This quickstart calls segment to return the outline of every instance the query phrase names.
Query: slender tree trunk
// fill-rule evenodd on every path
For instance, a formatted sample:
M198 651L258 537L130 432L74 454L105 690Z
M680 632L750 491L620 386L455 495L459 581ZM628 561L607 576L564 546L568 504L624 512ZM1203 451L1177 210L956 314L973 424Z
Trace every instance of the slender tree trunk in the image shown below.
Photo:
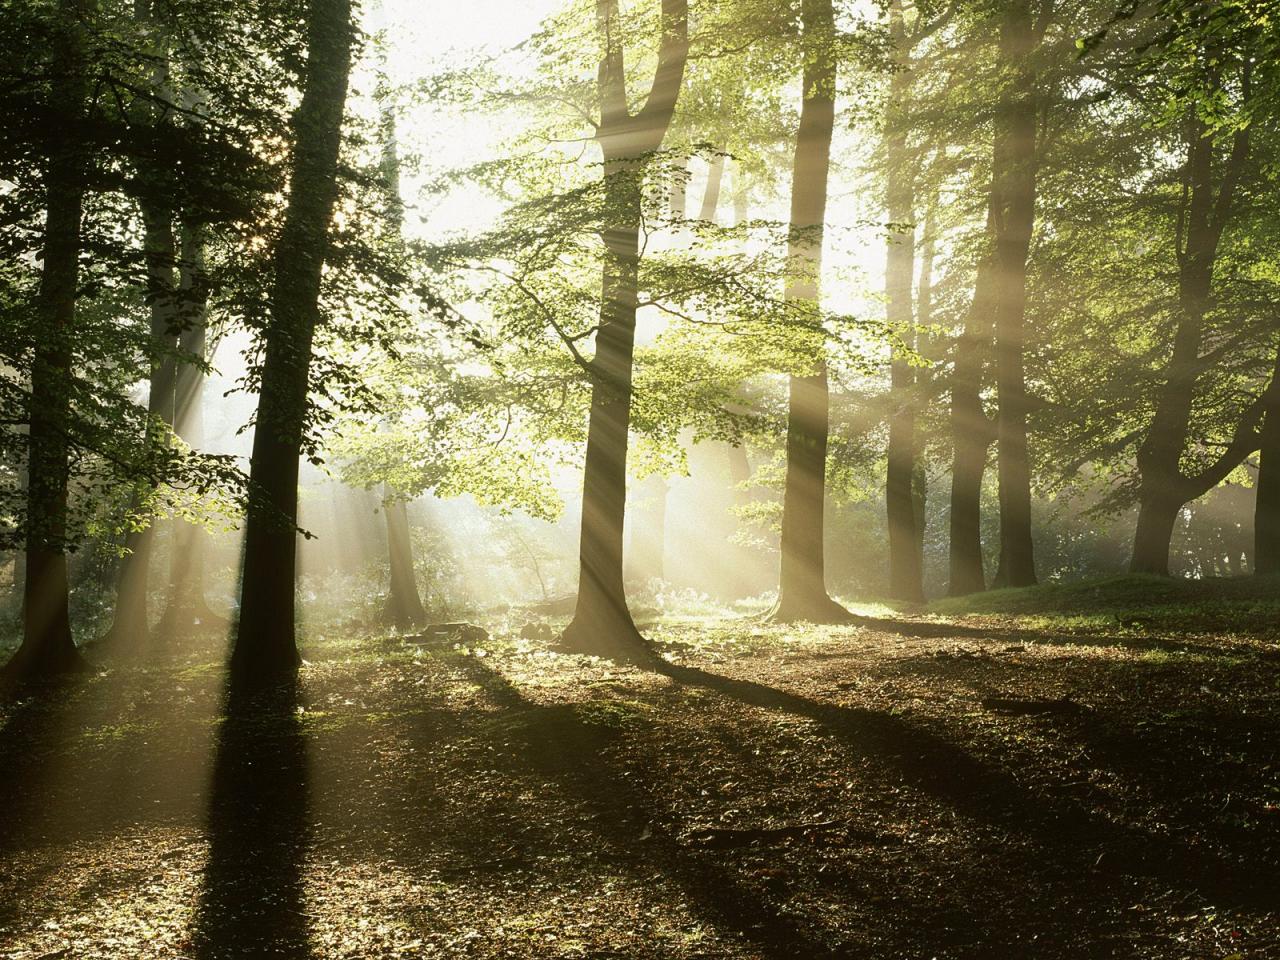
M240 682L270 681L293 673L299 661L295 637L295 599L297 492L300 456L307 413L312 344L319 317L321 276L329 245L329 228L337 192L337 163L351 60L354 28L350 0L311 0L307 7L308 58L302 99L294 115L290 189L283 230L276 249L257 418L250 465L250 499L246 522L239 627L232 658L232 675Z
M991 422L984 412L982 397L983 380L991 341L991 318L994 304L993 267L989 255L979 263L973 299L963 332L956 342L951 387L950 421L953 445L952 482L950 495L948 595L960 596L985 590L985 578L981 536L981 493L989 446L994 438ZM993 230L994 213L988 212L988 240Z
M716 211L718 206L725 166L725 155L719 151L712 160L709 167L707 184L702 198L699 216L700 220L712 222L716 221Z
M597 16L606 47L599 69L601 120L596 135L602 149L611 224L604 232L605 253L603 270L600 321L591 368L593 382L583 486L578 596L574 616L561 638L561 649L627 660L649 660L653 655L635 625L626 601L623 574L623 547L626 500L626 463L632 392L632 370L637 306L642 159L661 145L671 121L682 82L687 54L687 0L662 0L663 36L653 83L644 107L634 115L628 107L623 52L617 33L617 0L598 0Z
M177 365L174 389L173 430L191 450L198 451L205 446L204 409L205 374L200 364L207 360L207 287L203 228L195 225L184 225L181 231L181 251L179 259L179 304L184 313L178 347L184 359ZM171 527L170 567L166 607L156 631L170 637L195 628L206 629L225 626L226 620L209 610L204 593L205 556L208 544L208 533L199 525L176 518Z
M1260 439L1260 456L1256 484L1254 522L1254 548L1249 567L1254 574L1273 575L1280 573L1280 349L1278 349L1270 387L1265 397L1265 410Z
M825 584L824 543L825 470L829 432L829 389L821 329L813 331L814 363L811 374L790 376L783 515L781 524L779 598L771 617L780 622L796 621L835 622L848 619L848 612L828 596ZM834 124L835 58L829 47L834 17L830 0L804 0L802 7L803 30L808 41L803 80L803 97L793 165L790 220L792 235L790 252L793 262L804 263L808 276L791 282L786 292L787 300L819 311L819 288L831 142Z
M1016 0L1005 5L1000 30L1000 54L1016 73L1011 88L1002 93L993 153L993 190L996 213L994 256L998 297L995 310L997 388L997 453L1000 515L1000 554L995 581L997 586L1018 587L1036 584L1031 515L1030 470L1027 437L1027 404L1024 368L1025 318L1027 263L1034 223L1036 191L1037 109L1036 78L1028 61L1038 41L1038 29L1033 20L1030 0Z
M1178 212L1177 237L1185 239L1185 248L1177 250L1179 295L1177 324L1171 353L1150 426L1136 456L1139 479L1139 512L1130 567L1132 572L1168 575L1170 538L1178 511L1185 503L1212 488L1212 478L1244 457L1238 444L1232 443L1212 466L1196 477L1185 477L1180 464L1188 437L1190 422L1202 361L1200 355L1205 314L1209 308L1218 243L1231 211L1234 190L1249 148L1248 129L1236 133L1217 190L1214 186L1214 141L1202 120L1193 114L1186 124L1187 160L1184 169L1184 201Z
M899 63L891 76L884 142L885 172L885 206L889 222L895 226L886 241L885 281L886 321L906 346L914 345L912 290L915 266L914 207L913 174L907 140L908 103L911 89L910 52L903 21L901 0L890 0L889 25ZM886 505L889 557L889 595L895 599L917 603L924 599L914 486L917 471L915 433L915 372L904 350L895 346L892 357L886 481Z
M932 322L933 284L933 272L936 253L936 228L933 204L929 204L925 219L920 256L920 266L916 302L916 330L915 345L926 357L931 355L926 337L921 331ZM912 486L914 525L914 545L921 574L923 593L923 574L925 562L925 542L927 515L928 474L925 464L923 438L916 432L914 439L913 462L914 466ZM918 409L923 409L927 403L925 373L917 372L915 379L915 401Z
M179 316L176 309L177 286L174 267L177 260L172 213L148 202L143 204L144 242L146 260L152 358L147 409L148 421L144 441L147 458L152 457L159 446L167 442L167 434L173 420L176 366L173 354L177 345ZM118 572L113 623L104 641L117 650L136 650L149 636L148 587L156 524L153 516L137 516L145 512L154 484L142 483L134 493L129 511L135 515L125 539L125 551Z
M26 572L23 595L23 640L4 672L13 679L77 670L82 664L71 633L66 552L68 490L70 470L68 434L73 386L72 364L87 157L80 129L87 95L83 34L88 7L84 0L62 0L58 5L59 24L53 40L53 108L66 123L50 133L50 150L46 175L46 219L43 241L41 276L34 310L38 336L32 367L29 417L26 552Z
M403 498L395 496L393 491L386 489L383 508L386 525L389 559L389 590L385 616L401 630L422 623L428 618L417 588L412 549L411 531L409 523L407 505Z

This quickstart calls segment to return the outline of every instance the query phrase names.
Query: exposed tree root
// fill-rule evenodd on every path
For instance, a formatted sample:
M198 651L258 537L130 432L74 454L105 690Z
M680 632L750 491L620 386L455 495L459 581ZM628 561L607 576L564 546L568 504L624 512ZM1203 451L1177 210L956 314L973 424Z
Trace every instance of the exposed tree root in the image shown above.
M797 601L782 597L764 617L764 622L782 624L805 622L819 624L848 624L857 622L859 618L830 597L825 595Z

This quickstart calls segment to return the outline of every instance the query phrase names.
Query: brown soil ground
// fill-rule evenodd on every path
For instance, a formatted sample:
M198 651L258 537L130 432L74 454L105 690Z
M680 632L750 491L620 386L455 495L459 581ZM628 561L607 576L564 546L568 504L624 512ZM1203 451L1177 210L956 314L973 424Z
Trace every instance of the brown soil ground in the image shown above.
M313 640L298 691L227 712L216 648L156 654L145 667L120 665L0 705L0 956L7 958L440 957L569 958L1280 958L1280 664L1273 642L1239 636L1045 633L995 619L894 619L838 628L767 628L744 622L660 624L650 630L673 667L661 673L548 653L540 643L496 638L481 649L378 638Z

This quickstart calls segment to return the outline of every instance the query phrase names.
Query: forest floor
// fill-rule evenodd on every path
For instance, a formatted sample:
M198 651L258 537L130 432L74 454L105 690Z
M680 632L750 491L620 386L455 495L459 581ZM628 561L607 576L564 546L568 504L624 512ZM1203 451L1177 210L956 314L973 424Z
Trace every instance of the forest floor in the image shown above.
M764 626L752 621L659 621L647 629L672 667L660 673L549 653L544 642L518 639L519 617L476 646L344 634L310 638L298 690L228 714L222 690L221 644L191 641L134 665L110 663L67 685L28 692L0 706L0 958L444 957L571 958L1280 958L1280 628L1275 589L1208 592L1129 579L1095 586L1001 594L909 612L865 608L857 625L829 628Z

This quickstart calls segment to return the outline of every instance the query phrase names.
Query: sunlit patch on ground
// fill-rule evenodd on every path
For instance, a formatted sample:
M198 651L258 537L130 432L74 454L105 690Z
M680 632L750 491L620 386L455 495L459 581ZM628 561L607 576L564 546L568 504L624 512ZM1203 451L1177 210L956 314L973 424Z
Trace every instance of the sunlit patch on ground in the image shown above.
M846 627L764 626L758 619L661 621L648 631L672 667L657 673L554 652L502 628L471 644L330 635L307 644L301 694L283 712L224 719L218 650L190 653L142 669L115 667L72 688L5 705L0 739L0 957L140 957L875 957L1268 957L1280 952L1273 881L1280 863L1280 685L1268 643L1255 637L1046 627L1008 616L899 615L888 609L858 610L864 620Z

